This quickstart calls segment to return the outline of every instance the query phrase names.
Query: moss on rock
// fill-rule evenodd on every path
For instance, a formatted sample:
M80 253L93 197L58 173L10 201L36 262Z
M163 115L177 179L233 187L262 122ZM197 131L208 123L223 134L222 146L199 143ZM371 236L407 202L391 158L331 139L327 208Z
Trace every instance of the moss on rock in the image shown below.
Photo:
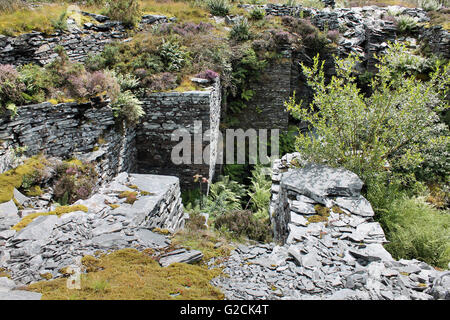
M7 171L0 175L0 203L10 201L13 197L14 188L19 189L22 185L25 176L32 176L39 170L45 168L46 164L46 160L44 156L39 155L26 160L22 165L14 169Z
M319 215L315 215L311 216L307 218L309 224L310 223L326 222L328 221L327 217L326 217Z
M210 280L220 274L220 269L209 269L205 266L180 263L173 264L163 269L151 256L133 249L123 249L101 256L97 261L104 269L89 272L81 275L81 290L68 290L65 278L38 282L28 286L28 290L42 293L44 300L66 300L70 299L81 300L164 300L170 299L197 300L223 299L224 295L221 291L210 284ZM107 283L107 290L95 290L99 283ZM92 263L92 256L83 260Z
M314 206L314 208L317 214L322 217L329 217L330 215L330 209L326 207L319 204L318 204Z
M119 196L119 198L126 198L126 203L133 204L137 199L137 197L138 193L134 191L123 191Z
M86 206L80 205L76 205L74 206L65 206L57 207L54 211L42 212L33 213L25 217L18 223L11 228L12 229L18 231L22 230L24 228L29 224L36 218L40 216L55 215L59 217L63 215L71 212L80 211L88 212L88 208Z

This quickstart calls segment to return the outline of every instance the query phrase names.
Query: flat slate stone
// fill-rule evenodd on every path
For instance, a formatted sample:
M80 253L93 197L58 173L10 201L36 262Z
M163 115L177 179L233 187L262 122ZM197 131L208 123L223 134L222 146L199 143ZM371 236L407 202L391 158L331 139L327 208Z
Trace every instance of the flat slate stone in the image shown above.
M12 237L17 232L14 230L5 230L0 232L0 239L8 239Z
M314 164L309 164L302 168L289 171L283 174L281 185L283 185L289 190L295 191L316 201L324 204L326 197L336 196L349 197L359 197L363 184L362 180L355 174L345 169L337 169L322 165Z
M160 258L159 263L160 263L162 267L166 267L174 263L185 263L192 264L199 261L203 258L203 253L197 250L192 250L188 251L185 249L181 249L179 250L175 250L167 254Z
M294 212L291 212L291 223L295 224L296 225L306 227L308 222L306 218L302 215L298 214Z
M0 277L0 292L4 291L8 291L16 287L16 285L14 281L6 277Z
M103 248L118 247L126 246L129 243L122 236L121 234L117 233L112 233L108 234L103 234L93 238L92 241L93 244Z
M167 190L167 188L171 186L179 183L179 178L172 176L155 175L145 174L130 174L130 183L137 186L140 190L152 193L155 195L159 195L163 191Z
M369 261L380 261L378 260L387 261L392 261L393 259L389 252L380 244L374 243L372 244L367 244L365 248L360 249L352 248L354 249L349 249L350 254L356 258L363 259Z
M43 294L34 292L19 290L11 290L13 291L4 292L0 292L0 300L41 300L42 295Z
M17 201L21 205L30 200L31 199L27 197L20 192L15 188L14 189L14 197Z
M2 218L6 216L13 216L17 215L18 211L17 207L16 206L13 201L14 200L9 200L11 201L5 202L0 204L0 218Z
M290 207L291 210L301 214L315 214L315 209L313 204L300 201L296 200L294 200L293 202L292 200L292 204Z
M169 245L170 244L170 240L165 236L164 235L153 232L147 229L142 228L135 232L135 236L142 242L147 246L152 247L156 246L159 247L165 247Z
M354 214L365 217L370 217L374 216L374 212L371 205L369 201L362 196L357 196L359 197L338 197L335 201L339 207L341 207L349 211L353 214Z
M55 215L49 215L47 216L40 216L35 219L29 224L15 235L14 239L21 240L47 240L50 236L54 228L58 221L58 217Z
M97 236L102 234L113 233L122 230L123 228L122 224L119 222L112 224L103 224L99 226L92 230L92 232L93 236Z

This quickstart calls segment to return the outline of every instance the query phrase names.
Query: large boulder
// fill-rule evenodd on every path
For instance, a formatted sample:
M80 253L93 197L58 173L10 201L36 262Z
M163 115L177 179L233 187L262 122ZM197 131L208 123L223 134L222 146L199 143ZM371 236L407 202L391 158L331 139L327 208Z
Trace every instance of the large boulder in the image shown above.
M304 167L299 169L291 170L283 174L282 185L287 189L308 197L318 202L326 205L328 203L327 198L334 197L359 197L363 184L362 180L354 173L345 169L339 168L338 169L318 164L309 164Z

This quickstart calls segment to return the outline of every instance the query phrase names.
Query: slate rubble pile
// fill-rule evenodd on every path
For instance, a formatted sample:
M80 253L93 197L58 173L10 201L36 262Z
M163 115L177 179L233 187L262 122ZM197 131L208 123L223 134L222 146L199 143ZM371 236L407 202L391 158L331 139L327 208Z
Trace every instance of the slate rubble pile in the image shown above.
M19 212L12 201L0 206L0 227L0 268L6 269L18 286L42 280L42 275L49 274L54 278L63 276L64 268L76 264L78 259L86 255L93 255L99 251L117 250L123 248L135 248L139 250L148 248L163 249L171 245L168 236L153 232L154 228L168 229L171 233L182 228L186 217L182 206L178 178L166 176L145 175L121 173L109 184L101 188L98 193L86 200L79 200L73 205L85 205L89 212L78 211L65 214L60 217L53 215L36 217L28 226L17 232L10 229L11 225L20 221ZM196 251L173 252L171 259L163 258L164 265L182 261L192 263L202 258L202 254ZM138 191L139 195L133 205L118 197L124 191ZM109 205L113 204L120 205L114 208ZM0 283L0 292L4 289Z
M346 170L314 165L306 165L302 169L292 168L291 162L303 163L298 154L289 154L274 163L272 194L270 213L276 241L282 245L268 244L248 246L240 245L232 254L229 260L223 263L224 271L229 277L214 278L213 283L223 289L227 299L339 299L409 300L450 299L450 272L438 271L425 263L417 260L394 260L382 245L387 242L381 226L372 220L374 213L370 204L361 194L362 182L356 175ZM318 215L317 204L329 208L329 216L323 221L315 222L310 218Z

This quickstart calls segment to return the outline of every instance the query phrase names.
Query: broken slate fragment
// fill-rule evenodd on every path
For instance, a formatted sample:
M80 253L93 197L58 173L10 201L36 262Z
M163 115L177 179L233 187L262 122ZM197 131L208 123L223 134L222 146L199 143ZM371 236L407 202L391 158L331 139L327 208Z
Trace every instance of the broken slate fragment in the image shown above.
M19 240L43 240L41 241L47 240L50 236L54 228L58 221L58 217L55 215L50 215L46 216L40 216L35 219L29 224L24 228L17 233L14 239Z
M155 247L153 246L160 248L168 246L170 244L170 240L165 236L161 234L153 232L147 229L143 228L140 228L135 234L138 239L147 246L150 247Z
M166 267L174 263L185 263L192 264L199 261L203 258L203 253L197 250L191 250L187 251L186 249L178 249L180 250L175 250L166 254L160 258L159 262L162 267Z
M336 198L335 202L336 202L338 206L350 211L353 215L354 214L365 217L370 217L374 216L374 212L371 205L367 199L360 195L361 196L355 197L340 197Z

